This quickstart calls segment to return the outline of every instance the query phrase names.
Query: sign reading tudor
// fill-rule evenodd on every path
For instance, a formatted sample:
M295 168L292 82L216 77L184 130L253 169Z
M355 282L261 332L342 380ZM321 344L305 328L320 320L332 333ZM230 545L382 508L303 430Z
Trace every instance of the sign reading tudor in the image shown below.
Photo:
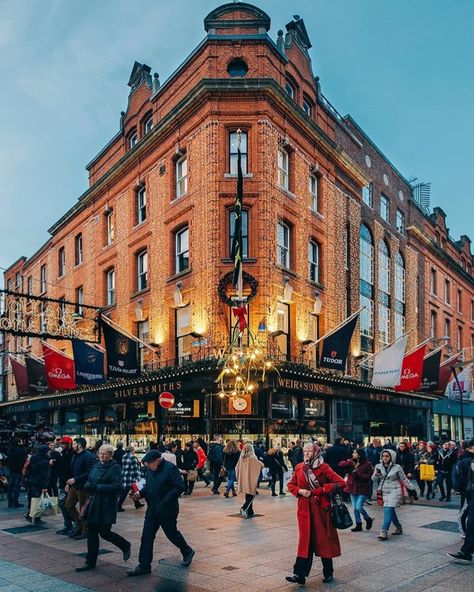
M173 394L169 392L165 391L166 392L162 392L159 396L159 402L160 406L166 409L169 409L173 407L175 403L175 398Z

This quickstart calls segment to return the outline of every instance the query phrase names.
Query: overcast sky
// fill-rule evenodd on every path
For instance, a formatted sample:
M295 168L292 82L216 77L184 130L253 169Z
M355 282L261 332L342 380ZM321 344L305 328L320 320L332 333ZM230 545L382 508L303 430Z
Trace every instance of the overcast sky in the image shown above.
M129 90L126 86L134 60L150 65L163 82L204 37L203 18L222 1L199 0L0 0L0 78L1 82L0 135L0 266L6 267L22 255L31 256L48 238L47 230L77 199L87 187L86 165L118 130L120 111L125 110ZM271 36L276 40L277 32L297 14L304 18L313 46L311 50L314 73L321 78L322 91L343 115L349 112L404 176L432 182L432 204L443 208L454 239L465 233L474 238L474 165L473 152L474 124L473 109L474 87L474 0L457 0L257 0L253 3L267 12L272 19Z

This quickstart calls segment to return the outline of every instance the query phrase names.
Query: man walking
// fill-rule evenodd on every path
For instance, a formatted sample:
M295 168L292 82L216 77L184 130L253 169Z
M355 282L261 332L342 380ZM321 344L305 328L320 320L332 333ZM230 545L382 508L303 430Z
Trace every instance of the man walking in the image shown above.
M220 438L210 443L208 454L208 460L210 464L210 468L212 476L213 484L212 490L213 494L219 494L219 487L222 482L223 478L220 474L223 464L223 443L222 438Z
M5 462L5 466L10 470L10 477L7 491L8 503L8 508L19 508L24 506L19 502L20 488L23 468L27 458L27 454L26 450L19 440L14 440Z
M441 495L439 501L444 501L451 502L452 480L451 476L452 474L452 470L457 461L457 456L454 450L450 448L449 442L445 441L442 445L441 449L438 449L437 453L436 464L437 473L436 484L438 485ZM446 482L446 492L444 488L444 482Z
M77 539L85 538L88 536L83 533L84 525L79 522L79 512L75 505L79 504L79 509L84 504L87 498L87 494L84 487L92 468L96 461L95 455L86 449L87 443L84 438L76 438L73 445L75 453L72 460L71 467L73 476L67 480L65 490L67 493L65 507L71 518L76 524L76 528L69 537Z
M139 555L139 563L136 568L126 572L130 576L138 576L151 573L151 566L153 558L153 547L156 534L160 526L169 540L180 549L183 557L182 564L186 566L190 564L196 552L187 543L183 536L177 529L177 520L179 512L178 498L184 492L184 481L177 466L163 459L159 451L151 450L143 457L142 462L147 464L146 483L142 490L133 495L133 499L137 501L143 496L148 504L142 534Z

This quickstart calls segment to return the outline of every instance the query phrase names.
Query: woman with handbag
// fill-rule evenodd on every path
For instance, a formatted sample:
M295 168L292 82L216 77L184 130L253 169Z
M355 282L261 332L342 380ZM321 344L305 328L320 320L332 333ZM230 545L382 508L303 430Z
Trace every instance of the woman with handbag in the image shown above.
M341 551L337 531L331 520L331 496L339 486L343 491L346 486L345 481L324 462L321 456L321 448L316 444L309 443L303 448L304 462L297 465L288 485L288 490L298 498L297 515L299 534L299 540L296 560L293 569L293 575L285 578L290 582L304 585L312 567L313 555L320 556L323 567L323 583L330 583L333 579L333 558L341 555Z
M131 546L130 542L111 530L112 525L116 523L118 500L122 488L121 467L113 458L114 449L112 445L106 444L101 446L97 453L99 461L92 467L85 485L85 489L89 497L81 510L80 515L83 520L87 520L88 527L87 534L87 553L84 565L75 569L79 572L95 569L99 550L99 536L115 545L122 551L124 561L129 560L131 553Z
M357 449L352 454L352 459L339 462L339 466L347 471L347 489L350 494L356 525L350 532L358 532L362 531L362 516L366 523L366 529L371 530L374 519L370 517L364 507L365 502L371 491L371 479L373 472L373 466L366 458L364 449Z
M426 444L426 450L418 456L418 469L420 477L420 481L423 485L423 493L425 490L425 486L427 492L426 499L429 500L434 497L433 490L433 485L435 478L435 466L437 458L436 452L430 444Z
M392 534L395 535L403 535L403 530L396 513L396 509L400 504L402 493L402 484L409 490L415 490L413 485L406 476L401 466L396 463L396 452L390 449L383 449L381 456L381 462L376 465L372 478L377 487L377 504L384 507L384 518L382 527L378 539L384 541L388 540L388 530L392 521L396 529Z
M42 493L47 493L50 479L49 449L49 445L40 445L37 449L35 454L32 455L29 462L26 467L25 474L25 480L27 484L28 500L28 510L25 515L25 519L30 523L39 524L43 522L41 518L41 513L37 514L38 501ZM32 507L32 502L33 498L35 501L34 507Z
M184 495L191 495L198 475L197 471L198 459L198 455L194 449L192 442L187 442L183 451L180 469L183 476L185 489Z
M246 443L243 447L236 468L236 473L238 484L237 492L245 494L245 500L240 510L241 515L246 518L250 518L254 515L253 506L253 500L256 494L257 487L261 471L263 467L263 463L257 459L252 443Z
M235 489L236 473L235 469L240 457L240 450L236 441L234 440L229 440L224 448L223 455L223 467L227 476L227 481L226 490L223 497L229 498L230 491L233 497L237 495Z

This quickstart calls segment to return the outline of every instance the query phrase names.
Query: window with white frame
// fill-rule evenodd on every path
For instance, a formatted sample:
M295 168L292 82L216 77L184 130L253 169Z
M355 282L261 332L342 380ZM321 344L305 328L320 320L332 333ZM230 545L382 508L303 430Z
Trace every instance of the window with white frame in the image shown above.
M373 336L373 300L365 295L360 295L360 305L362 309L360 313L360 334L372 338Z
M385 241L381 240L379 243L378 260L378 284L379 290L386 294L390 294L390 257L388 247Z
M360 228L360 305L362 308L360 315L360 331L362 336L368 338L373 338L373 319L374 297L373 275L374 255L373 241L371 233L368 227L363 223ZM363 343L363 351L366 351L368 343Z
M295 87L293 83L289 80L287 79L285 83L285 91L290 98L295 99Z
M143 135L147 134L152 130L153 126L153 116L151 113L145 117L143 121Z
M66 248L62 247L58 249L58 277L61 277L65 275L65 249Z
M115 304L115 269L113 268L106 272L106 305L111 306Z
M373 206L373 185L374 184L370 183L369 184L363 187L362 188L362 199L365 204L372 208Z
M313 108L312 104L307 98L303 98L303 111L310 117L312 116L312 112Z
M148 343L149 339L149 329L148 320L146 320L137 322L137 336L139 340L140 340L138 344L139 360L141 370L145 370L146 360L146 355L148 350L144 344Z
M285 223L281 221L277 225L277 264L278 264L285 268L290 268L290 255L291 257L290 248L290 227Z
M278 185L285 190L289 190L289 156L288 151L281 147L278 151Z
M188 183L188 173L187 156L186 154L179 158L176 162L175 166L176 186L176 197L179 198L187 193Z
M372 236L367 226L365 224L361 226L360 235L360 278L369 284L373 285L373 245Z
M192 331L191 320L191 308L189 304L176 310L176 354L179 362L188 359L192 354L192 345L193 337L190 335Z
M138 142L138 135L136 131L135 131L131 133L128 139L128 143L130 151Z
M136 214L137 224L140 224L146 221L147 215L147 194L146 187L140 187L136 193Z
M394 319L394 323L395 339L398 339L404 335L405 331L405 265L404 260L400 252L397 252L395 259L395 285L394 290L395 296Z
M137 291L145 290L148 286L148 255L147 250L143 250L136 256L137 266Z
M188 225L175 233L175 272L179 273L189 268L189 230Z
M110 245L114 241L115 235L115 226L114 213L112 209L108 209L105 214L106 236L106 245Z
M241 215L242 237L242 259L248 258L249 254L249 244L248 221L248 213L246 210L242 210ZM231 257L232 251L232 244L235 228L235 210L229 210L229 257Z
M33 280L32 276L29 276L27 280L27 291L28 295L33 295Z
M405 214L399 209L397 209L396 214L396 226L397 230L401 235L405 235Z
M381 344L385 345L389 343L390 317L390 309L384 304L379 303L378 311L379 333L379 340Z
M236 131L229 132L229 173L237 176L238 170L237 166L238 162L238 157L239 135ZM240 137L241 168L243 174L248 174L248 136L247 132L241 132Z
M383 220L389 223L390 207L389 198L385 195L381 193L380 200L380 215Z
M436 336L437 315L435 311L431 311L430 316L430 337L434 339Z
M396 340L400 339L405 333L405 315L401 313L396 310L394 316L394 335Z
M78 233L80 234L76 235L74 243L75 243L75 264L76 266L80 265L83 261L83 238L82 233Z
M284 355L289 355L289 307L288 303L284 303L278 301L276 309L277 317L277 331L282 333L279 335L277 335L276 340L279 352Z
M75 295L75 310L76 314L82 316L83 314L84 295L84 291L82 286L78 286L80 287L76 288Z
M309 189L311 204L311 209L315 212L320 212L319 195L319 191L320 177L315 174L309 174Z
M46 303L44 302L40 302L39 308L40 318L40 332L42 333L46 333L47 329L46 314Z
M46 265L42 265L40 269L40 294L42 294L46 292L47 288L47 270Z
M311 281L319 283L320 279L319 266L319 245L315 240L310 240L308 246L309 277Z

